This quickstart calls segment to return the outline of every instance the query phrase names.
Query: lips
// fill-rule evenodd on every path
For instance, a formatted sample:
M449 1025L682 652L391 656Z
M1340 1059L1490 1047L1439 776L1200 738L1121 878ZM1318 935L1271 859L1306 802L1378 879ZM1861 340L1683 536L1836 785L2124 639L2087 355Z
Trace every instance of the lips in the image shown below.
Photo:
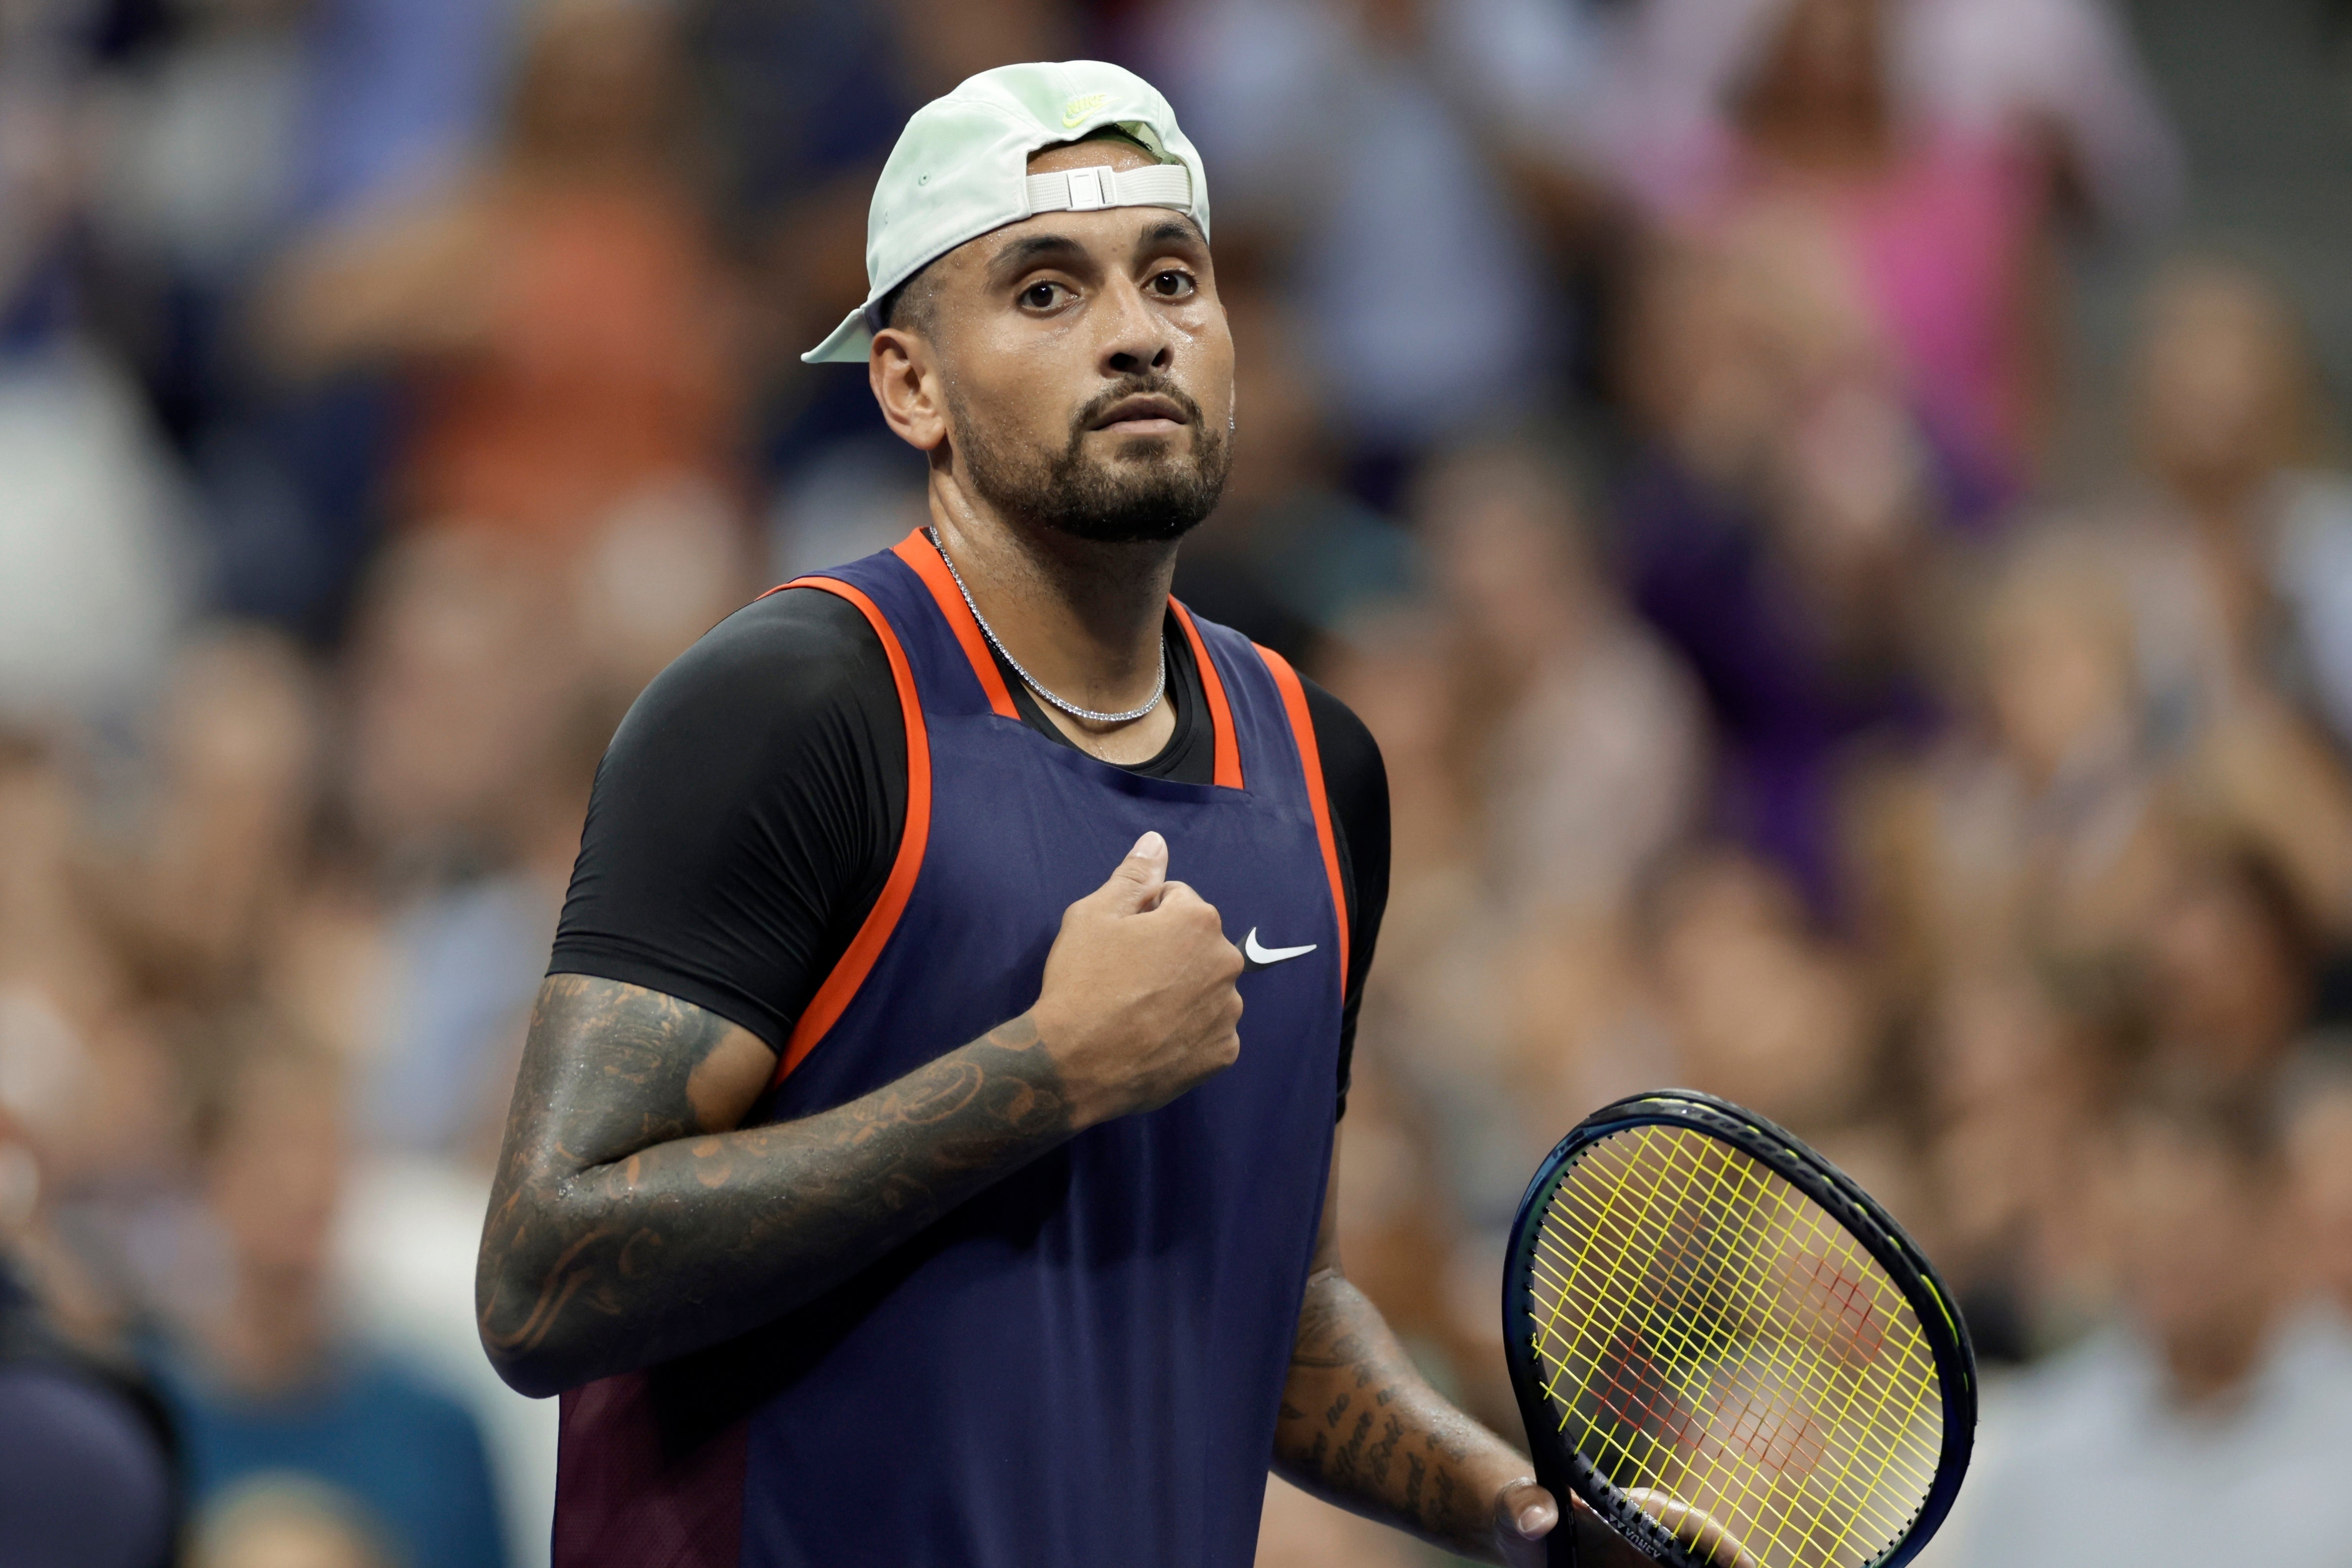
M1180 426L1187 423L1188 416L1181 405L1169 396L1145 394L1124 398L1114 404L1091 424L1090 430L1104 430L1124 424L1164 421Z

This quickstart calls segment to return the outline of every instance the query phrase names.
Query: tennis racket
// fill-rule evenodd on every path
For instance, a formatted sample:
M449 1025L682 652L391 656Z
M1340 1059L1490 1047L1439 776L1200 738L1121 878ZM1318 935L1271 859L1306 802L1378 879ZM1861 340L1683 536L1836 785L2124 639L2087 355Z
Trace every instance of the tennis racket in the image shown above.
M1916 1555L1946 1517L1969 1463L1977 1410L1974 1354L1950 1296L1903 1230L1843 1173L1772 1122L1726 1101L1692 1091L1666 1090L1618 1101L1589 1116L1548 1156L1522 1199L1505 1268L1503 1321L1510 1370L1540 1480L1562 1501L1550 1562L1574 1563L1567 1500L1571 1491L1640 1551L1675 1568L1895 1568Z

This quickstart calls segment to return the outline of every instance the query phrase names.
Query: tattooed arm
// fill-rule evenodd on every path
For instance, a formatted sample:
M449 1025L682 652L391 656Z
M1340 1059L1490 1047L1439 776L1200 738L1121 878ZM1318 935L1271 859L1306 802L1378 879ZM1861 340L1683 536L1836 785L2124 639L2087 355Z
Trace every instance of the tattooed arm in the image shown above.
M1150 833L1100 889L1067 910L1033 1009L863 1098L797 1121L738 1129L773 1072L775 1052L744 1029L688 1003L630 984L572 974L551 975L541 990L509 1121L477 1271L478 1322L486 1351L510 1385L535 1395L662 1362L741 1333L820 1295L979 1191L1094 1123L1164 1103L1235 1059L1242 958L1223 938L1217 912L1181 882L1166 881L1166 844Z
M1340 1506L1386 1522L1453 1552L1488 1562L1540 1563L1540 1538L1558 1518L1558 1508L1517 1451L1447 1402L1421 1376L1374 1305L1346 1279L1339 1266L1336 1232L1337 1152L1276 1432L1275 1467L1286 1479Z
M1547 1561L1544 1540L1559 1521L1559 1503L1534 1479L1529 1463L1508 1444L1450 1404L1423 1378L1373 1304L1346 1279L1339 1266L1336 1230L1337 1152L1333 1173L1276 1426L1274 1466L1285 1478L1330 1501L1478 1561L1537 1567ZM1649 1562L1580 1504L1572 1509L1579 1562L1590 1568L1635 1568ZM1720 1531L1705 1516L1674 1504L1667 1516L1677 1533L1713 1551ZM1726 1548L1717 1560L1753 1567Z

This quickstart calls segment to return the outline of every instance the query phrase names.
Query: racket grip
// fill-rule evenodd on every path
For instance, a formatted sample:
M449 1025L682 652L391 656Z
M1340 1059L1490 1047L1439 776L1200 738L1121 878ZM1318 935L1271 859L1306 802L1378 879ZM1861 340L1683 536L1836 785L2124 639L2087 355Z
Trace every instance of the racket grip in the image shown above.
M1579 1554L1576 1543L1577 1512L1572 1493L1563 1487L1551 1488L1559 1503L1560 1516L1554 1529L1543 1538L1547 1568L1578 1568Z

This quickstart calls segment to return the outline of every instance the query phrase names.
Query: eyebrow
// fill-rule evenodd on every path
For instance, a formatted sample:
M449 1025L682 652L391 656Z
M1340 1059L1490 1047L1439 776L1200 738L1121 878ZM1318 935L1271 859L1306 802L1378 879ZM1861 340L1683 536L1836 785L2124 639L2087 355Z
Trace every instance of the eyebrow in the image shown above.
M1139 248L1180 244L1206 252L1207 240L1196 223L1189 216L1168 219L1153 226L1139 237Z
M1072 262L1087 258L1087 247L1070 236L1048 233L1027 236L1009 242L990 259L988 269L992 287L1008 284L1032 267L1046 261ZM1206 254L1208 241L1190 216L1172 216L1150 227L1138 237L1138 250L1179 246Z
M1080 258L1086 255L1085 247L1071 237L1048 233L1024 237L1008 243L990 260L989 272L992 285L1008 283L1031 267L1044 260Z

